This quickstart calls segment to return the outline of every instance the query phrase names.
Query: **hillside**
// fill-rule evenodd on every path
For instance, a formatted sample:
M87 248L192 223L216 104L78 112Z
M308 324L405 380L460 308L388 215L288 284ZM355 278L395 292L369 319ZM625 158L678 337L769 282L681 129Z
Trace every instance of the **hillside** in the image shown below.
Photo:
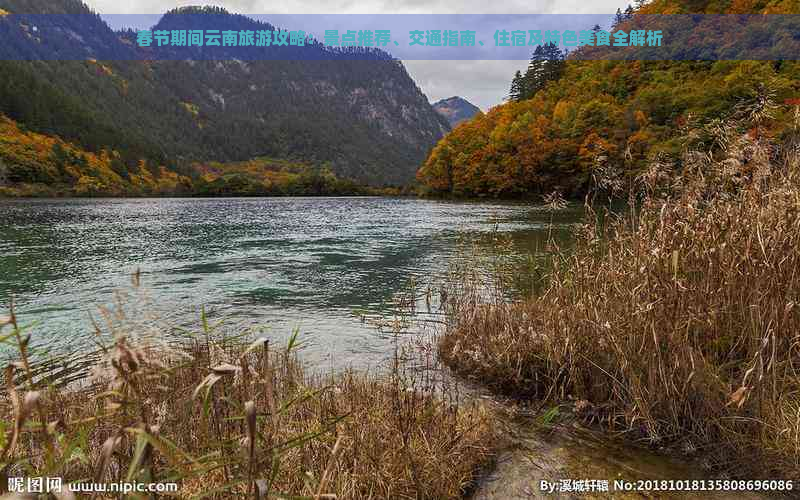
M646 14L723 14L727 13L734 14L795 14L800 13L800 1L796 0L685 0L681 1L671 0L654 0L643 6L641 13Z
M160 165L144 160L130 167L124 163L116 152L107 150L94 153L60 139L31 131L5 116L0 115L0 196L56 196L67 195L84 196L107 195L164 195L189 194L192 190L192 180Z
M800 63L794 61L645 61L577 60L574 56L562 64L551 81L543 81L531 97L503 104L460 125L440 141L418 173L418 178L432 193L471 197L535 197L557 190L566 196L580 197L592 183L614 188L622 187L655 161L666 167L680 170L679 154L684 146L678 138L690 126L697 128L721 126L726 119L767 103L764 119L759 128L748 133L769 134L779 143L787 129L794 126L795 113L800 100ZM730 9L741 9L742 2L661 2L643 6L642 12L726 12ZM800 12L796 2L747 2L747 12Z
M195 60L148 60L148 50L131 42L132 32L113 32L102 19L77 0L36 1L0 0L0 8L12 14L70 12L76 16L36 16L36 25L15 16L0 16L0 60L0 113L38 133L59 137L94 153L112 149L129 168L135 168L143 159L162 165L171 171L195 178L191 165L199 161L231 162L268 157L328 166L337 176L375 185L408 183L429 150L449 127L435 111L401 64L379 50L364 52L357 61L340 50L310 43L292 60ZM275 29L271 26L216 8L187 8L165 14L154 29L190 28ZM25 56L42 60L24 61ZM69 61L46 60L66 57Z
M448 121L451 127L454 127L462 122L467 120L480 113L480 109L468 101L458 96L452 97L440 100L433 104L433 108Z
M193 163L189 169L191 175L182 175L150 161L144 160L130 167L123 162L118 152L104 149L98 153L90 152L75 144L29 130L6 116L0 114L0 197L34 196L38 197L85 196L161 196L170 195L231 196L291 196L400 194L396 191L364 187L350 180L340 178L326 165L315 165L304 162L265 158L256 158L242 162L207 162Z

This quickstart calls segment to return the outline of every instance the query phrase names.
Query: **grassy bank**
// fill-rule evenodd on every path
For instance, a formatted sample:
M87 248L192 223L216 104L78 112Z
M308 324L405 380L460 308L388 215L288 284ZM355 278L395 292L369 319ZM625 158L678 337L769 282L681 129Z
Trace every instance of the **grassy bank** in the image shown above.
M92 376L63 389L37 380L28 347L29 334L18 326L16 317L0 318L0 339L17 347L20 358L6 369L5 393L0 401L0 470L4 476L0 488L7 487L5 477L34 476L63 477L65 482L179 482L179 497L256 498L459 498L470 488L477 473L490 462L495 439L489 412L484 407L463 403L446 388L434 389L431 381L415 372L406 372L398 361L387 376L350 373L325 376L307 374L296 355L297 336L292 336L288 346L276 349L263 339L245 345L242 339L219 337L204 317L199 332L166 344L163 335L147 336L120 328L126 318L122 310L107 313L108 326L98 330L97 340L106 339Z
M439 344L440 356L453 368L508 394L552 401L576 400L576 409L591 420L659 445L676 445L688 452L699 451L719 468L733 474L800 478L800 205L800 112L793 133L780 137L763 137L759 132L770 111L767 102L760 108L737 111L737 119L690 131L684 138L684 152L678 163L657 160L630 191L633 209L623 216L596 217L589 207L588 223L578 230L576 249L554 255L547 285L539 295L520 301L487 300L484 277L469 273L449 294L452 319Z

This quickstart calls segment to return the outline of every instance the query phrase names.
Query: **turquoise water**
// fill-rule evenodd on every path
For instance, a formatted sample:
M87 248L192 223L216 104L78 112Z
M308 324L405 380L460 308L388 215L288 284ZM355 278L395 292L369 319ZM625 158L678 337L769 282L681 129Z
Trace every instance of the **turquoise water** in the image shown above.
M22 323L31 324L32 344L68 353L92 344L89 314L97 315L98 306L114 303L116 292L125 292L120 301L137 303L129 308L158 318L158 325L196 326L203 305L214 319L225 318L225 327L234 332L246 327L262 327L266 335L284 338L297 326L306 342L306 358L315 363L342 366L378 363L390 351L390 336L376 328L367 318L393 317L398 296L407 291L410 281L432 285L457 255L460 243L473 242L492 253L494 235L507 235L517 252L525 252L540 248L552 216L540 207L523 204L485 203L457 203L408 199L372 198L275 198L253 199L0 200L0 302L5 306L13 295ZM569 210L555 221L562 230L578 217ZM141 290L131 291L131 274L141 268Z

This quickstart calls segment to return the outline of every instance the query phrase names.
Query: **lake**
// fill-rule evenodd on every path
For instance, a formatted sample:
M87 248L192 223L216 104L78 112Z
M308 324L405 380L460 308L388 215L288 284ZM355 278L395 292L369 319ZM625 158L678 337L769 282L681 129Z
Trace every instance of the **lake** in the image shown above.
M307 344L303 358L324 366L370 365L381 361L390 350L392 339L363 318L391 317L396 310L396 298L408 290L410 282L434 284L465 244L474 244L491 254L496 236L508 237L514 251L524 253L543 247L552 215L541 206L492 202L453 202L369 197L361 198L102 199L40 200L0 200L0 302L5 308L13 295L22 324L31 324L32 344L62 352L76 351L92 343L90 313L97 317L97 306L113 303L116 291L126 292L122 299L133 312L143 307L164 325L197 326L202 306L212 318L225 318L225 328L234 331L261 326L269 337L284 338L298 327ZM581 216L577 208L558 213L554 223L562 233ZM131 291L131 274L141 268L141 291Z

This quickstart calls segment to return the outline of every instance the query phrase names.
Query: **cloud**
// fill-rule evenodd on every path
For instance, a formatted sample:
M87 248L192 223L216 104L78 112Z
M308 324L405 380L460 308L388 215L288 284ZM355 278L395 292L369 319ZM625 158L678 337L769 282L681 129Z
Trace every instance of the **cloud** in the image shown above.
M403 61L409 73L431 102L457 95L464 98L486 112L490 107L501 103L507 94L511 79L516 70L523 70L527 65L527 61L501 61L491 60L485 61L462 60L458 61Z

